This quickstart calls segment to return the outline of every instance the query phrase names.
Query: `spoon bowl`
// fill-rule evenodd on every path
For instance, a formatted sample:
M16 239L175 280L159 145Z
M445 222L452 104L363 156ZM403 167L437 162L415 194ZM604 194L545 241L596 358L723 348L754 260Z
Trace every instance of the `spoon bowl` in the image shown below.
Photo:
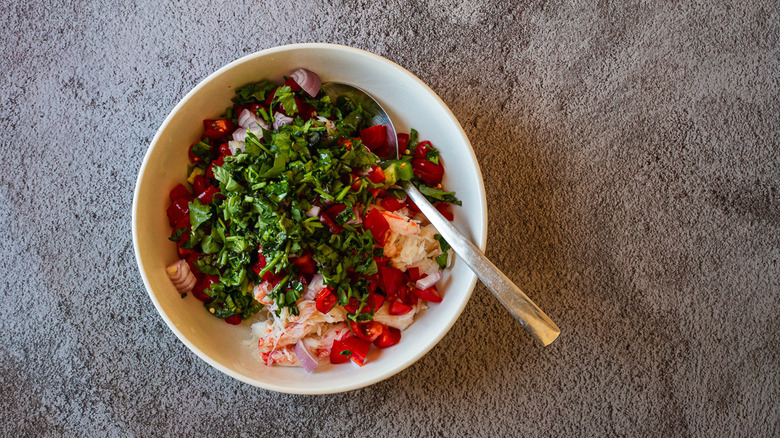
M440 213L410 181L398 181L401 187L457 254L470 268L501 303L533 338L542 346L550 345L560 334L559 328L529 297L502 272L469 240ZM379 103L366 92L358 88L344 83L330 82L322 84L322 90L334 101L342 96L358 103L372 116L371 125L385 125L388 130L388 139L395 153L395 159L400 158L400 151L397 142L397 134L389 116Z

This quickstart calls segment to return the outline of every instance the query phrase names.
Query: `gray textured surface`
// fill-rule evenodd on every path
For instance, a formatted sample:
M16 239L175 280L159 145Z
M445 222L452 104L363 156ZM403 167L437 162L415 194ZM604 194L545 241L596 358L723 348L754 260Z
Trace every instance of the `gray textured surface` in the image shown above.
M2 5L0 91L0 256L0 424L4 435L182 435L477 436L544 435L777 436L780 432L780 158L780 18L778 2L685 2L481 1L305 2L124 1L36 2L9 0ZM229 379L196 358L170 333L147 298L135 264L130 237L130 208L135 177L147 145L167 113L189 89L215 69L244 54L282 44L314 40L362 47L398 62L427 82L452 108L474 145L487 185L490 220L488 253L562 327L563 335L550 349L538 349L481 285L453 330L424 358L401 374L368 388L340 395L313 397L274 394Z

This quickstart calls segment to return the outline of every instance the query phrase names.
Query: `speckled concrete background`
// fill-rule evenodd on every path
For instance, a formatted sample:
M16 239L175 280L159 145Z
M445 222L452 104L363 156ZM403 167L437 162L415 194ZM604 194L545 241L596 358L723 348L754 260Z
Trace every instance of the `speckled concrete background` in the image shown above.
M111 0L67 2L7 0L2 3L0 89L0 334L0 427L4 436L257 436L591 436L595 435L674 436L777 436L780 432L780 158L780 8L777 2L741 1L666 2L504 1L121 1ZM366 49L400 63L429 84L453 110L472 141L484 173L491 217L487 253L558 322L564 333L551 348L539 349L481 285L455 327L427 356L401 374L373 386L345 394L313 397L275 394L228 379L193 355L170 333L148 299L135 264L130 235L130 209L135 177L148 144L167 113L190 88L217 68L242 55L281 44L315 41L338 43Z

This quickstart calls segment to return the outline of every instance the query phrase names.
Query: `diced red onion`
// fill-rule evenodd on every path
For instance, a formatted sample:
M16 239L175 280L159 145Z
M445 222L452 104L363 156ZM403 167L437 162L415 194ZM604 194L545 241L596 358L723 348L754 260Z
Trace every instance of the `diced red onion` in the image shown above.
M290 117L282 114L278 112L277 111L274 115L273 129L277 129L283 126L292 122L293 118Z
M346 222L347 224L352 225L361 224L362 222L362 218L359 213L359 210L357 206L353 206L353 214L354 218Z
M415 284L417 288L422 290L427 289L434 285L438 281L442 278L442 271L440 270L435 271L435 272L417 280Z
M314 275L308 285L307 289L305 293L302 297L304 300L313 301L319 293L321 291L325 288L324 281L322 274L319 273Z
M230 150L232 155L234 155L239 151L244 151L245 149L245 143L240 141L235 141L233 140L228 142L228 146Z
M299 68L291 73L290 78L294 80L298 85L312 97L316 97L320 90L322 82L318 75L308 70L301 68Z
M197 281L190 269L188 264L185 259L180 259L167 267L166 271L172 282L178 291L182 293L190 292L194 287Z
M320 207L315 205L316 206L312 206L306 213L307 216L310 217L318 217L321 209Z
M238 118L238 125L244 128L252 130L252 129L261 127L265 129L269 129L267 123L261 118L247 109L243 109Z
M304 369L310 374L319 364L317 360L309 351L304 345L302 340L299 340L296 345L294 351L299 361Z
M243 128L239 127L241 128L236 129L232 135L234 141L239 141L244 142L247 136L247 128Z

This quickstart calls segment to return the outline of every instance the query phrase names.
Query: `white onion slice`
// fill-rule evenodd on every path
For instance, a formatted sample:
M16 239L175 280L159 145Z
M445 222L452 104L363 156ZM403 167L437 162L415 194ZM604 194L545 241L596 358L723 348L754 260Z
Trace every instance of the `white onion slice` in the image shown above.
M294 351L303 368L310 374L319 364L317 360L309 351L304 345L302 340L299 340L296 345Z
M325 288L323 275L319 273L313 276L309 284L305 293L302 297L305 300L310 301L314 300L319 293Z
M321 207L314 205L316 206L312 206L305 214L309 217L318 217L321 209Z
M274 115L273 129L277 129L283 126L292 122L293 118L290 117L282 114L278 112L277 111Z
M166 271L172 282L180 293L186 293L191 291L194 287L197 281L190 269L188 264L184 259L180 259L167 267Z
M232 140L228 142L228 146L232 155L234 155L239 151L245 151L245 143L241 141L236 141Z
M294 80L298 85L312 97L316 97L320 90L322 82L318 75L308 70L302 68L298 68L291 73L290 78Z
M435 272L417 280L415 284L417 288L422 290L427 289L434 285L438 281L442 278L442 270L436 270Z

